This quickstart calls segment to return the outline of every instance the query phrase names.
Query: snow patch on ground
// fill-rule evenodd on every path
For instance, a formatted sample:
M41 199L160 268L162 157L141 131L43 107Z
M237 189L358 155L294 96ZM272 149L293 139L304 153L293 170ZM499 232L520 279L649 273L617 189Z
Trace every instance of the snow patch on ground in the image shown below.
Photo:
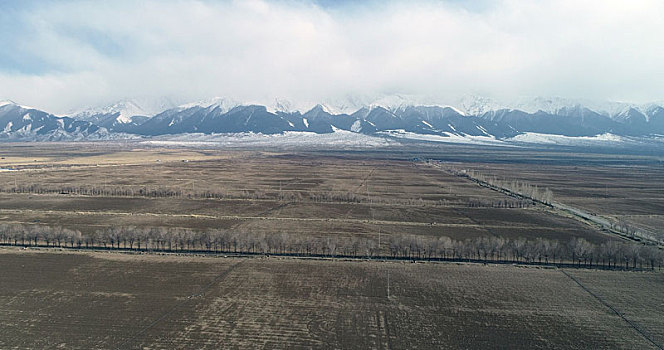
M379 133L381 134L397 138L433 142L454 143L473 144L496 145L505 145L505 143L492 137L484 136L460 135L444 132L443 135L437 135L419 134L405 131L405 130L400 129L398 130L391 130Z
M302 120L306 128L309 128L309 123L307 119L308 118L302 118Z
M209 147L216 148L268 147L290 148L311 147L348 149L385 147L395 143L395 142L382 137L371 136L342 130L336 128L335 132L327 134L318 134L310 132L291 131L280 134L241 133L231 134L187 134L159 137L140 142L144 144L159 146L181 146L201 148Z
M608 133L593 136L575 137L551 134L544 134L528 132L508 139L508 141L515 142L561 145L607 144L614 143L620 143L627 140L623 137Z
M422 123L433 129L434 128L431 124L426 121L422 120Z

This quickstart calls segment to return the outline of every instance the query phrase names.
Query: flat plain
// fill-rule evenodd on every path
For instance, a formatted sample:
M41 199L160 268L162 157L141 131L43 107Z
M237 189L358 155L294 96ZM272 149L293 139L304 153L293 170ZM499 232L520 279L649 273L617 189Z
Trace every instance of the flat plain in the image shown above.
M519 152L506 152L495 161L488 162L476 159L469 162L433 154L431 156L437 159L448 159L458 167L483 172L502 179L514 179L524 181L552 189L555 200L616 220L624 220L630 224L664 237L664 185L664 155L641 155L619 154L548 152L531 152L529 156L518 159Z
M10 171L0 172L0 222L57 225L77 229L85 234L112 225L144 227L177 227L197 229L234 229L269 234L284 232L293 235L350 237L360 236L377 238L378 234L405 234L429 236L445 236L460 240L484 236L519 237L530 239L538 237L565 241L579 236L597 244L612 238L593 227L527 202L525 207L505 208L504 203L517 204L515 200L429 166L408 156L386 158L382 155L344 154L323 155L319 154L242 151L136 148L81 151L77 149L64 149L50 158L40 158L30 163L30 153L42 154L41 149L27 146L23 148L5 151L14 162L5 165Z
M0 259L3 269L0 291L0 347L17 349L40 348L132 348L155 349L192 348L208 349L227 348L429 348L474 349L478 348L579 349L595 348L656 349L655 345L560 270L475 264L407 263L261 258L215 258L190 256L22 251L13 248L0 250ZM664 277L660 272L568 271L637 323L662 344L662 289Z
M453 348L585 349L589 348L658 349L664 345L663 273L656 271L609 271L497 264L379 261L365 259L203 256L194 254L144 254L49 248L0 247L0 348L140 349L213 348ZM216 229L263 235L286 234L297 237L382 239L379 254L390 255L389 238L395 235L446 237L461 241L481 237L544 239L566 243L579 237L595 244L625 240L581 220L536 203L507 196L427 164L426 159L439 160L460 169L472 169L553 189L555 200L610 217L626 218L658 230L664 194L658 183L664 173L658 157L592 154L573 155L545 150L484 149L466 145L365 151L278 151L148 147L131 143L9 144L0 153L0 224L64 227L89 235L110 227Z

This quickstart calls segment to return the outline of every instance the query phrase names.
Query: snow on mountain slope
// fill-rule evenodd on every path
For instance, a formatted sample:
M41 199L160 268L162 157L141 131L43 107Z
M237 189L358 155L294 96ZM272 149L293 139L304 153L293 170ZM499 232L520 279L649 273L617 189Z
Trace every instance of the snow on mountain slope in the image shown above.
M13 106L17 106L27 110L32 109L36 109L36 108L19 104L11 100L3 100L1 101L0 102L0 107L6 106L8 105Z
M488 112L493 111L504 109L509 109L505 104L502 104L492 98L475 95L466 95L457 99L454 103L465 115L473 116L480 115L484 114Z
M182 104L175 108L182 109L187 109L195 107L201 107L209 109L219 108L222 113L226 113L233 108L242 105L233 99L229 98L221 97L216 97L208 99L202 100L190 103Z
M13 101L9 100L3 100L1 101L0 102L0 107L11 104L16 104Z
M387 96L383 96L371 102L369 106L370 108L375 107L382 107L388 110L393 111L399 110L409 106L415 106L424 104L421 97L408 95L389 95Z
M275 98L272 103L266 104L266 108L268 112L273 113L278 113L280 112L285 113L289 113L299 111L290 100Z
M371 103L371 99L365 96L357 95L348 95L343 97L331 98L327 98L320 102L319 104L323 105L327 111L328 111L332 114L352 114Z
M344 132L361 137L371 137L438 142L477 143L490 144L499 143L580 144L596 144L600 142L615 144L634 142L635 138L651 138L655 135L664 133L664 109L658 104L636 105L616 102L606 103L560 98L523 98L506 103L479 96L466 96L458 101L457 108L433 100L410 95L384 95L376 97L355 96L314 104L277 99L268 106L252 103L241 103L232 99L220 97L179 105L152 116L152 112L170 104L151 104L149 109L135 100L122 101L102 108L93 108L76 114L76 119L64 119L35 109L19 106L10 101L0 101L0 111L13 110L11 114L0 121L3 138L28 138L47 134L65 138L65 134L86 137L112 137L132 134L136 137L163 137L159 135L221 134L238 135L291 135L285 140L302 139L306 144L314 131L323 140L330 134ZM294 136L293 132L305 132L308 136Z
M73 118L90 122L106 128L111 131L118 131L122 132L132 124L138 124L142 122L146 119L164 110L175 107L174 100L167 98L137 98L126 100L118 101L109 105L94 107L68 114Z
M359 105L354 104L340 100L336 101L315 102L311 101L294 101L278 98L269 103L265 104L267 111L274 114L281 113L291 114L298 113L303 114L313 109L318 108L322 109L325 112L334 115L345 114L349 114L354 112L361 108ZM261 105L261 103L252 103L255 104Z
M289 131L310 131L322 134L333 132L334 128L371 135L376 132L402 129L409 132L428 135L435 134L445 137L445 132L475 136L495 137L501 139L513 137L524 132L570 136L590 136L607 133L630 136L664 133L664 109L653 107L649 109L654 119L661 120L660 124L648 124L648 118L632 107L625 115L619 114L612 118L594 112L578 104L572 106L567 99L536 99L526 108L530 113L517 109L505 109L491 110L481 115L468 115L471 110L479 111L491 109L485 103L496 106L492 100L478 98L466 99L465 112L445 105L422 105L425 101L410 96L392 95L382 97L350 114L342 114L325 104L318 104L307 110L301 110L295 105L285 100L275 100L275 104L270 107L254 104L242 104L227 98L218 98L187 104L165 111L146 121L123 128L97 120L93 122L110 130L149 136L188 133L236 133L245 132L277 134Z
M93 121L97 119L98 116L103 115L112 115L117 122L125 124L131 122L133 116L147 116L149 113L132 101L121 101L111 105L84 110L73 115L76 119Z
M462 115L467 115L466 111L451 104L441 102L434 99L415 95L403 95L398 94L394 95L386 95L376 99L367 105L371 109L378 107L381 107L394 113L405 110L410 107L433 107L450 108Z
M555 115L565 110L585 108L598 114L614 118L625 113L630 109L636 109L640 114L648 115L648 111L655 107L664 105L664 103L657 103L637 104L621 102L586 99L557 97L527 96L522 96L514 98L501 100L475 95L466 95L454 101L458 108L466 113L466 115L480 115L501 110L517 110L531 114L539 112L544 112Z

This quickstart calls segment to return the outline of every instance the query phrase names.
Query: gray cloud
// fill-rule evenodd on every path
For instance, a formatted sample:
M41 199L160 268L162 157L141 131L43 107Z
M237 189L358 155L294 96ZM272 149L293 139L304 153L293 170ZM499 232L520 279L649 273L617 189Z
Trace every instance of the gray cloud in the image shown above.
M357 6L347 4L340 6L293 1L254 1L216 2L176 0L172 1L115 1L111 2L57 1L13 6L11 14L1 18L5 23L0 38L6 46L0 56L0 97L62 113L86 105L93 105L129 97L173 96L183 100L226 95L242 101L264 102L279 98L313 101L354 94L371 95L397 93L420 95L443 100L470 93L501 97L536 95L636 101L661 100L664 89L664 48L660 38L664 20L664 3L660 1L530 1L504 0L485 6L468 6L459 1L437 2L379 2Z

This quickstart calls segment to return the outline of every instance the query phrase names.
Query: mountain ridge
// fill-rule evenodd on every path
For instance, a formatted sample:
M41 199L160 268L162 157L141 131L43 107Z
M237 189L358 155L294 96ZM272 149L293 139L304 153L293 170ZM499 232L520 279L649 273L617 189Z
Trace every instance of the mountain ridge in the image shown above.
M195 133L206 134L229 134L244 133L277 134L288 132L310 132L318 134L332 133L341 130L369 135L384 135L396 132L445 137L483 137L504 140L527 134L558 135L568 137L590 137L607 134L629 137L645 137L664 135L664 107L657 104L623 104L610 113L605 110L592 109L574 101L567 104L562 100L538 99L526 108L505 108L486 100L475 103L467 99L461 109L450 105L416 104L402 97L379 100L363 106L351 113L344 113L321 102L306 111L293 110L287 101L276 101L282 108L253 104L243 104L229 98L215 98L168 108L151 116L137 114L143 111L139 106L128 103L118 103L107 109L92 109L69 116L58 116L36 109L19 105L9 100L0 102L0 139L7 140L35 139L40 140L97 139L131 137L147 137Z

